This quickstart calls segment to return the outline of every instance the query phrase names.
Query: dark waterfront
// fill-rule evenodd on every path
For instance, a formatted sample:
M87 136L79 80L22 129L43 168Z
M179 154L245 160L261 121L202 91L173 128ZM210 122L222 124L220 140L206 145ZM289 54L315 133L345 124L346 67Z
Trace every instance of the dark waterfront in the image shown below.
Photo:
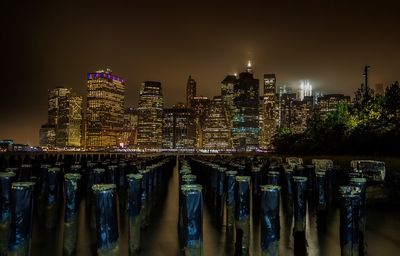
M293 220L287 216L283 202L281 202L280 215L280 226L281 224L279 247L280 255L340 255L339 230L339 212L338 208L331 209L326 217L326 223L324 228L318 226L315 211L315 205L308 203L306 234L306 247L295 251L292 230ZM158 256L179 255L179 242L177 230L178 214L178 176L177 167L175 167L173 174L168 183L168 190L164 197L156 207L152 214L149 227L142 232L142 251L139 255ZM367 204L366 245L368 255L397 255L400 250L400 240L399 236L400 224L400 210L387 207L379 207ZM58 226L53 230L46 229L40 222L41 220L36 217L33 228L32 255L62 255L63 218L60 210ZM225 227L219 228L213 219L209 206L205 202L204 207L203 223L204 255L233 255L233 241L227 241L225 234ZM90 228L86 214L84 201L81 201L79 212L79 226L77 250L77 255L96 255L96 244L95 231ZM120 214L121 218L119 223L120 237L120 255L128 255L128 222L126 214ZM250 251L251 255L261 255L260 248L260 226L252 217L251 226ZM397 159L393 159L386 169L388 173L394 172L395 164L399 163ZM342 164L355 157L343 157L335 159Z

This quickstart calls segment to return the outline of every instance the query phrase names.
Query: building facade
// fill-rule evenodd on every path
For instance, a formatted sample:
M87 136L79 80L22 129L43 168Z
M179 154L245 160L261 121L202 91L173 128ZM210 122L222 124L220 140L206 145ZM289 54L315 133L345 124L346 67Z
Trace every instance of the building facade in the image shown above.
M48 124L51 125L57 126L58 120L59 115L60 117L60 100L71 94L71 89L62 87L56 87L56 88L49 90L48 91Z
M234 101L235 95L235 87L238 82L236 75L227 75L223 81L221 83L221 96L223 103L228 122L229 129L231 133L232 133L233 123L233 116L235 112L235 105ZM232 134L230 136L231 140L232 138ZM232 145L232 141L230 141L231 146Z
M54 148L56 144L56 129L55 125L45 124L41 126L39 132L39 144L41 147Z
M162 149L162 138L163 116L163 97L161 83L153 81L146 81L142 83L140 90L140 96L138 110L138 120L137 147L144 149Z
M121 140L121 130L123 126L125 93L125 83L124 79L118 76L114 75L110 69L100 70L93 73L88 73L87 78L87 90L86 123L86 147L90 149L116 147L118 146Z
M279 108L280 116L280 128L290 128L292 123L292 110L293 102L296 101L296 93L282 93L280 97L280 110Z
M226 114L222 99L220 96L216 96L211 102L209 107L206 112L205 117L203 132L203 144L202 148L209 150L224 150L231 149L231 135L229 126L228 122L228 118Z
M83 116L82 107L83 101L82 97L70 94L64 97L61 97L59 103L59 115L57 124L56 129L56 146L60 148L77 147L81 147L82 124L83 120Z
M137 109L130 107L125 109L124 114L124 122L122 130L122 136L121 134L122 139L121 143L123 143L119 146L124 147L132 148L136 145L137 137L138 114L138 113Z
M233 75L227 75L223 81L221 83L221 95L222 99L226 112L227 115L231 122L233 115L233 114L235 107L234 103L235 93L235 89L234 91L235 86L238 82L237 76Z
M323 96L318 98L318 109L323 113L335 111L337 108L338 104L343 103L350 104L351 100L350 96L346 96L343 94L327 94Z
M301 100L296 100L292 102L291 115L290 122L290 128L293 133L301 133L305 131L307 127L307 123L310 118L311 118L313 109L313 97L311 96L306 96Z
M238 81L235 85L234 90L235 97L234 98L234 110L232 124L232 138L233 148L239 151L247 151L256 150L259 146L259 134L260 130L259 125L259 80L254 78L252 71L251 64L249 63L245 72L239 73Z
M48 91L48 119L47 123L41 126L39 133L39 142L40 146L51 148L57 147L62 148L81 147L83 114L82 109L82 97L75 95L70 88L58 87Z
M178 104L171 108L164 109L163 120L163 149L195 149L196 145L196 131L195 114L194 110L190 108L186 108L185 104Z
M271 144L273 137L276 133L279 120L279 115L278 100L276 90L276 78L275 74L265 74L263 82L263 94L261 102L260 123L261 130L260 137L260 148L267 149L271 146Z
M196 132L196 148L202 148L203 146L203 131L205 123L205 116L211 102L209 98L204 96L197 96L193 98L192 103L192 108L194 111L195 116Z
M196 82L190 75L187 81L186 92L186 107L191 108L192 108L192 101L193 99L196 95Z

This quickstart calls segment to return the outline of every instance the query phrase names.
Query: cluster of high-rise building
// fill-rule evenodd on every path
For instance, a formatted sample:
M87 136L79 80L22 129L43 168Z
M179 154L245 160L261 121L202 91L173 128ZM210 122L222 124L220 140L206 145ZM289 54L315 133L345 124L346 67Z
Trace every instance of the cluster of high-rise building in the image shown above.
M83 98L74 94L71 89L59 87L48 91L48 122L40 127L40 146L52 148L82 148L91 150L111 148L128 148L146 150L189 150L251 151L261 149L269 149L273 138L279 128L286 128L298 134L306 129L308 120L316 108L323 112L333 111L339 103L350 102L350 97L339 94L323 94L313 91L310 81L301 81L297 94L291 88L284 85L278 87L275 74L264 74L260 91L260 80L255 78L250 60L244 71L238 74L228 75L220 82L221 94L211 98L196 95L197 85L196 80L189 75L186 88L186 103L179 103L170 108L164 108L164 101L161 83L156 81L144 81L140 87L138 108L125 108L125 80L115 74L109 69L96 71L87 75L87 94L84 108Z

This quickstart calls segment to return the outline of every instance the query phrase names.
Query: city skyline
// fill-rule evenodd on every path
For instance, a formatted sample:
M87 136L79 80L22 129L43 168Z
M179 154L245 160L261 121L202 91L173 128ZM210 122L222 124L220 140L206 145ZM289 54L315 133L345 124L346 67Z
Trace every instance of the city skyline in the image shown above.
M244 151L273 150L274 136L285 129L299 135L307 130L308 122L320 113L327 115L335 112L338 107L351 105L351 98L342 94L325 94L319 91L313 91L309 81L302 81L298 89L277 85L277 78L275 74L265 74L260 87L260 80L255 77L250 59L240 74L227 75L220 83L221 92L211 98L197 95L197 83L189 74L186 91L186 103L178 102L171 108L165 107L162 83L158 81L143 81L139 92L140 100L137 107L125 106L125 79L117 75L109 68L87 73L87 84L86 107L82 106L84 97L78 96L69 88L57 87L48 91L48 121L41 125L39 133L39 146L45 149L73 149L98 150L119 148L139 150L197 150Z
M233 115L235 107L229 106L229 104L234 104L235 99L240 101L241 96L236 94L243 89L251 91L244 93L247 98L247 93L252 94L253 89L247 88L247 85L241 89L240 81L243 74L249 74L254 81L258 88L258 93L255 97L258 101L257 105L250 104L251 107L258 109L259 113L255 114L254 118L257 118L257 124L255 127L260 130L257 133L257 147L268 148L272 137L280 126L282 128L286 127L290 128L291 124L298 126L300 125L295 123L298 122L302 123L299 128L294 128L294 131L301 132L305 129L306 120L311 117L311 112L313 108L317 108L318 102L326 99L325 95L333 99L333 103L336 97L343 97L347 98L345 102L350 102L352 96L341 93L332 93L320 90L314 90L309 80L299 80L297 87L294 87L286 85L279 85L275 74L263 74L264 79L261 83L257 77L254 77L254 72L251 60L248 60L244 66L243 64L243 72L240 73L228 74L225 79L221 81L219 86L221 91L210 97L196 94L197 87L196 82L190 74L189 76L185 90L184 101L177 101L172 105L164 106L159 109L164 112L179 105L184 108L192 109L193 99L204 97L212 101L216 98L222 98L225 110L227 114L227 122L231 122L229 126L232 134L230 134L228 144L232 144L231 147L234 148L238 149L238 144L234 146L233 142L235 135L235 125L230 120L234 119ZM127 96L124 88L119 97L121 97L119 104L123 104L118 107L122 112L116 115L120 115L118 127L115 134L113 135L115 140L113 143L100 144L97 146L91 147L89 142L87 142L89 134L88 129L90 112L88 98L93 98L88 86L86 94L82 97L81 95L76 96L74 91L73 95L80 98L81 112L82 127L80 133L82 133L81 138L82 141L74 146L66 144L64 145L56 143L55 146L60 147L75 147L90 148L113 147L123 145L123 147L127 146L128 139L132 136L140 138L142 134L140 131L140 116L141 100L135 105L128 105L125 100ZM35 144L26 144L35 146L38 145L45 146L49 143L40 143L43 138L42 131L48 135L49 129L48 125L52 125L54 123L50 120L58 117L52 117L51 106L52 104L54 91L65 90L67 94L71 94L71 89L59 86L48 90L48 123L42 124L39 133L39 143ZM120 83L125 87L126 80L122 78L114 75L109 67L97 70L96 72L87 72L87 82L89 87L92 78L105 79L106 82L108 77L112 82L116 81ZM131 113L125 112L133 110L140 111L134 115L137 120L134 127L122 125ZM270 115L275 115L275 125L264 127L265 119L265 113L272 111ZM274 100L276 105L276 110L272 110L265 109L265 106L270 104L265 99L265 97L271 97L271 92L275 98ZM143 86L148 83L157 83L157 86L161 86L161 82L145 81L141 83L141 87L138 94L142 96L143 90ZM321 106L325 109L328 109L322 111L334 111L337 103L334 103L330 107L323 102ZM134 139L135 143L128 146L131 148L148 148L146 147L140 146L140 140ZM304 86L305 82L310 87L306 98L304 96ZM163 144L164 136L160 137L159 145L155 148L161 148L161 144ZM301 112L304 104L310 104L307 108L306 112ZM56 135L53 139L59 141L57 127L54 131ZM369 85L372 89L376 86L382 89L382 84ZM110 99L100 104L97 104L100 108L110 100ZM188 89L191 82L195 83L193 89ZM231 83L231 91L227 91L227 84ZM290 98L289 101L280 98L282 95ZM161 92L161 96L162 106L165 99ZM129 132L127 133L126 129L133 129L134 133ZM286 110L285 107L281 108L280 104L286 104ZM293 110L290 110L292 107L287 108L289 103L290 107L293 103ZM284 118L284 116L285 110L288 117ZM197 141L198 139L199 134L195 134ZM204 147L196 146L197 150ZM24 142L16 141L14 142L25 144ZM229 149L230 147L222 147L222 148ZM273 80L269 81L271 75ZM267 137L263 135L266 131ZM158 118L161 118L161 111ZM191 97L190 101L188 101L188 97ZM267 86L268 83L272 83L271 85ZM5 138L9 140L14 138ZM284 90L283 94L280 90ZM191 102L189 106L187 102ZM279 115L276 111L280 111ZM201 126L201 130L205 127ZM199 144L203 145L203 141ZM149 103L149 106L154 103ZM168 149L163 146L162 148ZM205 115L203 118L207 118ZM161 130L159 132L161 135Z
M47 90L59 86L71 88L80 95L85 95L86 72L109 66L127 80L126 97L127 106L136 106L139 98L137 92L142 81L155 80L162 82L165 93L165 106L169 107L178 102L185 102L185 90L188 74L195 78L199 88L197 94L211 97L218 94L221 77L241 71L242 64L249 59L253 61L255 77L262 79L263 73L276 73L278 85L286 84L294 87L300 80L309 79L315 88L334 93L341 92L352 97L354 91L362 82L361 69L366 63L373 67L370 84L382 83L386 86L398 80L398 68L395 60L400 57L397 48L400 37L394 32L400 30L397 15L398 3L393 1L377 6L371 1L354 1L350 3L338 1L334 4L324 3L298 3L294 4L248 3L244 11L241 4L231 3L192 3L170 4L141 3L134 6L115 3L112 12L108 12L108 5L83 3L79 5L54 3L49 5L24 3L7 3L2 32L2 56L6 62L6 75L3 81L0 120L2 124L0 134L2 138L13 138L19 142L37 144L38 126L45 121L46 95Z

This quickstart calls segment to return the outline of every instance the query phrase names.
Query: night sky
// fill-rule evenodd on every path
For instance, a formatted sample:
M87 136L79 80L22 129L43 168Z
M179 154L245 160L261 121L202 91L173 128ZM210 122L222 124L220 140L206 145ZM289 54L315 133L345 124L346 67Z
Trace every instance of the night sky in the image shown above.
M234 2L230 1L215 3L201 1L197 3L164 1L159 3L154 1L128 1L124 3L95 1L91 3L83 1L56 1L52 4L35 1L28 3L13 3L23 1L9 1L1 4L1 57L3 76L1 80L0 121L0 139L10 138L20 143L38 144L39 126L47 121L47 90L59 86L70 87L80 95L85 95L86 73L108 66L117 74L127 80L126 106L137 106L140 82L144 80L154 80L162 82L166 107L185 99L185 86L189 73L196 79L198 94L210 97L219 93L219 86L225 75L242 71L248 59L252 60L256 78L262 79L263 73L276 73L278 85L285 84L297 89L300 79L309 79L314 87L331 93L340 92L353 96L353 92L362 82L362 69L365 64L372 65L370 84L381 83L388 84L400 79L400 5L394 1L299 1L295 4L275 4L271 2L290 2L286 1Z

